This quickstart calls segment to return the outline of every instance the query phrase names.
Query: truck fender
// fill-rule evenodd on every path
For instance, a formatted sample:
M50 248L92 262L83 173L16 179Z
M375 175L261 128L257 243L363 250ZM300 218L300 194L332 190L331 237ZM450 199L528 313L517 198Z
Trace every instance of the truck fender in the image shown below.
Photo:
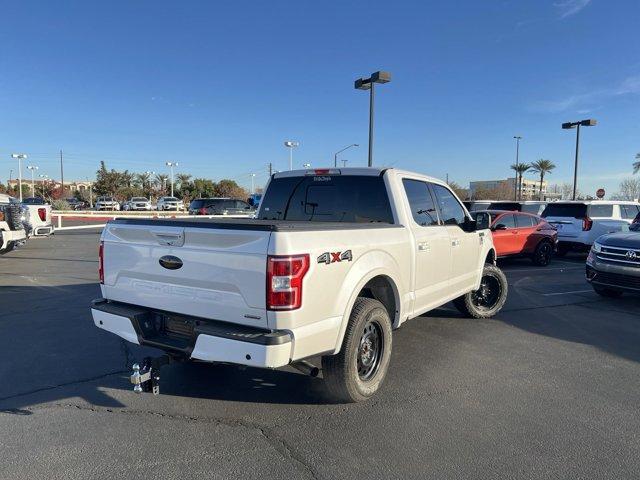
M400 278L400 269L395 259L387 253L381 250L373 250L358 259L345 278L340 291L342 292L336 305L346 305L343 313L334 354L340 351L350 315L359 293L370 280L381 275L388 278L393 289L394 293L396 308L395 318L392 318L393 328L400 325L406 306L402 293L407 291Z
M478 273L478 276L476 280L474 290L479 288L481 283L482 275L485 263L489 263L496 266L496 260L497 256L492 240L487 246L487 242L485 239L484 245L485 245L479 257L479 264L477 269ZM491 240L491 235L489 232L489 237Z

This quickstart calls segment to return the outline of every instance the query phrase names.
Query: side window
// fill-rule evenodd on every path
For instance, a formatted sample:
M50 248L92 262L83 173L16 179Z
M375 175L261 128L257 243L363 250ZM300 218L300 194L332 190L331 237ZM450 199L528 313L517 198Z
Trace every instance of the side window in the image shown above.
M511 229L516 228L515 218L513 214L505 214L497 220L495 226L497 227L502 225L503 227L507 229Z
M621 213L622 218L627 219L633 219L637 216L639 211L637 206L635 205L620 205Z
M536 224L535 218L527 215L515 215L516 222L516 226L519 228L530 228Z
M438 225L438 219L435 205L427 183L420 181L409 179L403 179L403 184L409 203L412 215L417 225L426 226Z
M462 225L464 222L466 217L464 209L449 189L437 184L433 184L432 186L435 193L442 221L446 224L451 225Z
M591 217L613 217L613 205L609 204L610 205L604 204L591 204L588 208L588 215Z

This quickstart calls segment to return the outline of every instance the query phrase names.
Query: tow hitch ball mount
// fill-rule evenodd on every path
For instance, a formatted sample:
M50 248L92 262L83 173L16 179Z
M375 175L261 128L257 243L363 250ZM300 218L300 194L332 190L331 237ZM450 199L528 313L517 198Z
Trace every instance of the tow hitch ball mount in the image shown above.
M142 362L142 365L136 363L132 365L133 372L129 379L134 386L133 390L135 393L150 392L157 396L160 392L159 384L160 378L160 371L161 367L170 363L172 359L167 354L159 357L145 357Z

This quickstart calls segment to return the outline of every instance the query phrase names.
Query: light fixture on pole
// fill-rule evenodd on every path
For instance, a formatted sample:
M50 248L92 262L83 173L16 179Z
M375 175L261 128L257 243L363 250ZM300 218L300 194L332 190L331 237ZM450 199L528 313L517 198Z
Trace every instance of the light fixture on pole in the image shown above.
M19 197L21 203L23 199L22 192L22 160L26 159L28 155L24 154L12 154L11 157L18 160L19 165L18 174L18 179Z
M374 73L368 78L360 78L355 81L355 88L362 90L370 90L369 115L369 142L368 165L371 168L373 159L373 135L374 113L374 85L377 83L383 84L391 81L391 75L389 72L379 71Z
M90 203L90 208L93 209L93 203L92 186L93 182L90 182L87 176L86 179L89 184Z
M42 186L41 191L42 189L42 196L44 199L45 195L45 186L49 177L47 174L39 174L39 178L41 178Z
M284 144L290 150L289 169L290 170L292 170L293 164L293 149L299 146L299 142L297 141L285 141Z
M355 143L345 147L334 154L334 167L337 167L337 156L342 152L352 147L357 147L360 145Z
M576 200L577 184L577 173L578 169L579 149L580 127L583 126L595 126L598 122L594 119L587 119L582 121L572 122L567 122L562 124L562 129L570 129L577 128L576 137L575 159L574 164L574 174L573 187L572 200Z
M145 171L145 174L149 176L148 180L149 184L149 187L151 191L152 179L151 181L151 176L156 174L156 172L154 171ZM144 181L143 183L143 190L144 188Z
M519 167L519 145L520 141L522 138L522 136L515 136L512 138L516 139L516 169ZM516 171L515 176L516 177L514 183L514 201L518 201L518 174L517 169Z
M303 168L310 168L311 166L311 164L309 163L304 163L303 166Z
M166 165L170 167L170 172L171 178L170 176L171 186L171 197L175 196L174 195L174 167L180 165L176 162L166 162Z
M32 189L31 187L32 193L32 197L35 197L35 180L34 176L36 169L37 171L39 167L37 166L36 166L31 165L27 166L27 169L31 171L32 181Z

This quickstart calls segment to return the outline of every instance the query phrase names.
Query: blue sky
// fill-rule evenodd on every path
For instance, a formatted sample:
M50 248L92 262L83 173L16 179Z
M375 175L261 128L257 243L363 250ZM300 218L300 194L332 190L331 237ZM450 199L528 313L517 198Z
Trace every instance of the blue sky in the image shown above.
M250 172L257 173L256 183L264 182L269 161L278 169L288 168L288 153L282 141L294 138L302 143L293 156L295 164L328 165L335 151L353 142L361 144L343 155L351 166L367 164L368 94L353 88L354 79L382 68L393 73L392 82L377 89L374 164L410 169L467 184L469 180L504 178L515 155L514 134L522 134L521 161L550 158L558 167L549 180L571 182L575 132L560 130L561 122L594 117L599 125L582 131L579 189L589 193L601 185L614 192L621 178L631 175L631 164L640 147L640 1L566 0L425 2L284 1L184 2L115 0L108 2L4 2L0 35L0 178L4 182L17 167L8 155L24 151L43 173L59 177L57 150L65 150L65 179L92 177L103 158L109 168L166 171L165 160L179 161L179 171L212 178L232 177L247 186Z

